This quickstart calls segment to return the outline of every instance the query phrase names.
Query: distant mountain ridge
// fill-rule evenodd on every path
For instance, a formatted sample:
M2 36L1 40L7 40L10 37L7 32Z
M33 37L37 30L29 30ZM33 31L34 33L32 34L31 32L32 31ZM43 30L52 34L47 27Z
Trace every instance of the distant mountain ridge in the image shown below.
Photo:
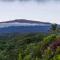
M24 19L17 19L15 20L10 21L0 22L1 23L11 23L15 22L24 23L40 23L38 24L42 23L47 24L51 24L47 22L44 22L36 21Z
M51 26L51 23L43 22L38 21L34 21L23 19L18 19L10 21L0 22L0 34L5 33L30 33L33 32L31 33L42 32L48 32Z

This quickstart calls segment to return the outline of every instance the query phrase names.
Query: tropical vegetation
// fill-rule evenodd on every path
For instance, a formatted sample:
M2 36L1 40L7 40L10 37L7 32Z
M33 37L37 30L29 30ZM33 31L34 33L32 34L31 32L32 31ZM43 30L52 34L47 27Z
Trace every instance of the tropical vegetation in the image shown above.
M11 33L4 35L0 35L0 60L60 60L60 32L58 31L57 30L57 25L52 25L51 31L48 33L27 33L29 34L25 33L26 34L13 33L9 34ZM50 33L51 32L53 33Z

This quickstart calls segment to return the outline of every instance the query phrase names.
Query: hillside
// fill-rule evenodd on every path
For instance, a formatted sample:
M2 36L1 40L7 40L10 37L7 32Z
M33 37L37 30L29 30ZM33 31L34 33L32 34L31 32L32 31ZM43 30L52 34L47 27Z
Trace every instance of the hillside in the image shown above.
M59 29L57 24L52 24L40 23L32 23L31 25L31 21L30 23L28 22L29 23L24 22L20 23L22 22L18 22L16 21L12 22L8 21L10 22L1 22L0 25L0 60L60 60L60 29ZM25 24L26 23L26 25L22 25ZM35 24L34 26L33 24L34 24ZM36 24L38 24L37 26Z
M60 52L59 54L60 50L60 35L53 34L49 34L47 35L44 33L31 33L29 34L21 34L23 35L19 34L11 34L3 36L0 36L0 60L52 60L50 59L56 60L60 60L59 56L60 58Z
M8 21L4 22L0 22L0 33L9 33L16 32L23 33L27 33L34 32L32 33L37 32L46 32L46 34L49 30L51 26L51 24L46 22L47 23L44 22L34 21L21 19L16 20Z

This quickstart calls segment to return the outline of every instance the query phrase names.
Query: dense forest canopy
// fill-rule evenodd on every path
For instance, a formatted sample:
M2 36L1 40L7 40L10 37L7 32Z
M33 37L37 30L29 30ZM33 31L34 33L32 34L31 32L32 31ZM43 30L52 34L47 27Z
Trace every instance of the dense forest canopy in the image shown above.
M57 33L60 31L57 31L57 27L53 27L53 26L57 26L56 25L52 25L52 27L51 31L48 33L30 33L26 34L28 33L24 34L15 33L9 34L11 33L1 36L0 34L0 60L60 60L60 33Z

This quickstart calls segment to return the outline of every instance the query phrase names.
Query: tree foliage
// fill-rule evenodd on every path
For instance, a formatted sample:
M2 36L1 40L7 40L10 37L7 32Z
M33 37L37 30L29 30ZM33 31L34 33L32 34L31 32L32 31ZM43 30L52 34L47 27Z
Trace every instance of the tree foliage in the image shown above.
M51 47L55 48L54 47L53 45L54 43L57 44L54 42L58 41L59 42L58 40L60 40L60 35L58 34L59 35L55 34L51 34L39 33L35 33L33 34L29 34L21 35L15 34L17 35L9 35L3 36L1 37L0 35L0 60L59 60L60 58L59 59L60 55L60 46L58 46L58 42L56 48L54 51Z

